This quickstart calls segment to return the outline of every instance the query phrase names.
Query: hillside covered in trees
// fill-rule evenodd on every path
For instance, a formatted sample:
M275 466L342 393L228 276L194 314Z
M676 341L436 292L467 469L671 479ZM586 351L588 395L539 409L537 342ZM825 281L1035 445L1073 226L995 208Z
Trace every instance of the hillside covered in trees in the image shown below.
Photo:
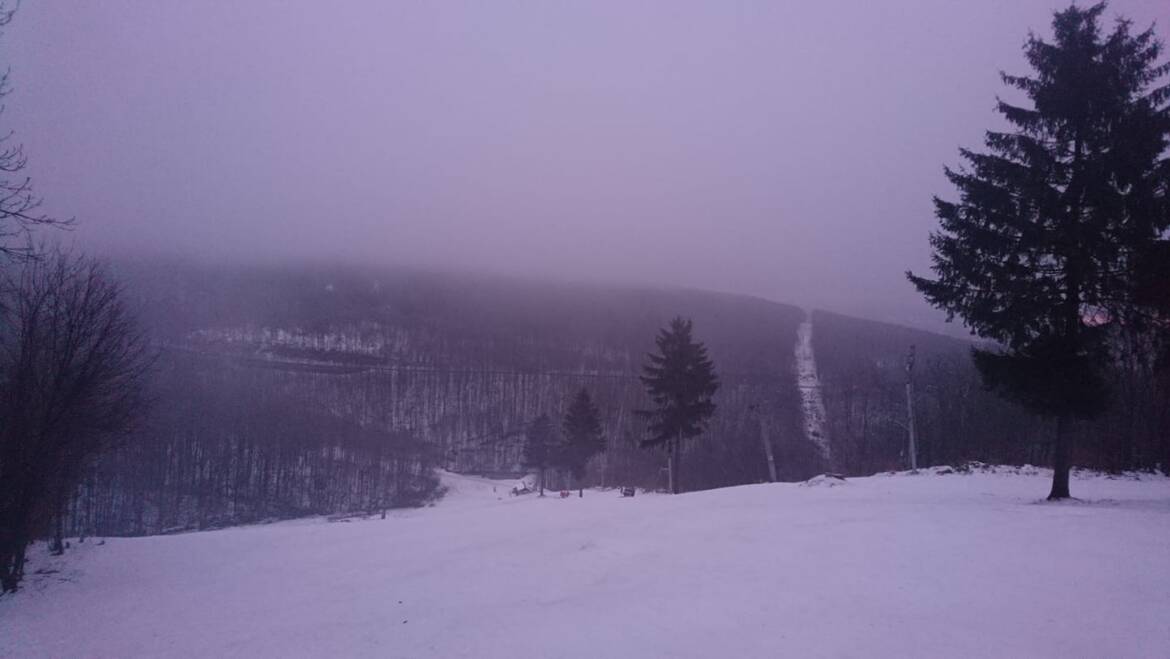
M914 393L919 465L958 464L968 461L1045 464L1050 449L1048 425L985 391L970 360L971 341L819 311L810 315L831 460L805 436L793 354L804 310L756 298L696 291L635 289L357 267L262 267L217 269L173 262L117 263L129 299L159 352L152 379L153 409L136 434L95 463L70 507L65 535L159 533L305 515L366 513L424 503L438 494L434 468L504 477L525 473L524 436L531 421L547 413L558 427L574 395L584 388L598 405L605 449L589 460L582 480L587 485L665 488L663 451L639 447L648 430L636 412L650 405L638 372L658 330L677 314L693 319L696 336L708 345L721 385L708 433L684 445L681 475L684 489L694 490L769 480L767 448L772 448L778 480L800 480L828 470L859 476L907 466L906 358L915 346ZM1117 371L1119 382L1131 384L1105 419L1080 425L1077 464L1107 469L1154 468L1167 462L1165 415L1156 404L1160 380L1147 374Z
M854 476L907 467L906 357L912 345L916 355L913 377L919 465L961 464L971 459L996 464L1050 464L1054 421L1030 414L985 388L970 357L974 343L914 329L819 311L813 313L814 339L831 440L839 469ZM1109 374L1117 390L1102 418L1075 424L1074 464L1109 471L1165 468L1170 462L1170 365L1158 361L1158 352L1119 335L1113 343L1122 358Z
M432 468L498 475L524 473L522 449L527 424L542 413L560 419L575 393L586 388L600 410L606 450L590 461L584 477L588 485L664 487L661 451L639 448L646 425L634 412L649 405L637 373L658 329L675 315L687 315L708 347L722 383L709 433L685 446L682 478L689 490L768 480L765 437L774 449L779 479L804 479L826 468L802 434L792 350L802 310L756 298L691 291L655 291L361 268L295 267L212 269L182 263L117 263L128 297L160 352L154 377L155 403L149 423L96 465L72 511L70 531L79 534L151 533L309 514L367 512L423 502L436 494Z

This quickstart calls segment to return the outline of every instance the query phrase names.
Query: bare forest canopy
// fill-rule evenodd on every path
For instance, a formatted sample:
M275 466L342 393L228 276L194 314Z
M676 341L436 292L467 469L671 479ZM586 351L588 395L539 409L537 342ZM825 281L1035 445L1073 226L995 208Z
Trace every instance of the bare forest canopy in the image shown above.
M920 465L959 464L972 460L1001 464L1050 464L1055 420L1036 416L985 389L971 359L972 343L923 331L820 311L813 314L814 340L830 434L839 469L857 475L907 467L906 357L910 346L915 346L916 362L913 370L915 418L918 432L918 461ZM1114 347L1120 362L1111 372L1116 388L1106 414L1095 420L1075 423L1075 464L1110 471L1165 468L1170 462L1170 412L1161 402L1170 383L1154 360L1155 352L1134 337L1117 337Z
M638 447L646 432L635 412L648 404L638 372L658 330L676 315L693 318L696 338L706 343L722 383L709 432L684 448L682 482L691 490L768 480L764 441L772 443L780 480L800 480L830 469L857 475L905 466L905 353L917 345L916 393L922 463L940 464L972 459L1003 462L1043 462L1045 426L983 390L969 358L971 343L930 333L822 312L813 313L814 340L834 462L828 465L804 435L794 361L797 328L806 312L796 307L751 297L686 290L651 290L447 274L390 268L291 266L216 268L184 262L115 262L130 302L161 354L153 385L155 404L149 420L124 446L98 459L70 510L70 530L75 533L134 534L201 528L312 514L365 513L424 502L436 495L435 467L500 476L522 473L524 429L537 416L548 413L557 424L575 393L585 387L599 407L607 450L589 461L586 485L664 487L662 453ZM1147 409L1142 428L1124 426L1124 405L1115 414L1083 429L1081 464L1111 468L1147 467L1166 460L1167 446L1153 434L1164 419ZM1130 433L1123 450L1101 438L1102 433ZM1143 405L1142 392L1135 391L1126 405Z

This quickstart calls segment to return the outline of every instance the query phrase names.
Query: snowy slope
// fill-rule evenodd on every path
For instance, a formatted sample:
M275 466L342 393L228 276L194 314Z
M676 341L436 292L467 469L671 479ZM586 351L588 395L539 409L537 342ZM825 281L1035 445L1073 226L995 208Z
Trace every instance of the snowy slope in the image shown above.
M798 386L800 390L802 414L806 438L818 446L826 463L831 464L830 442L825 428L826 416L812 342L812 312L808 311L805 321L799 325L795 353L795 360Z
M89 542L15 597L0 598L0 656L199 656L560 657L991 656L1164 657L1170 644L1170 480L1112 480L1100 477L1074 480L1074 493L1090 501L1054 505L1038 502L1048 489L1044 474L927 475L856 478L837 486L755 485L675 496L587 492L584 499L508 497L509 483L447 476L450 498L431 508L343 524L314 520L173 536ZM33 568L48 567L38 547Z

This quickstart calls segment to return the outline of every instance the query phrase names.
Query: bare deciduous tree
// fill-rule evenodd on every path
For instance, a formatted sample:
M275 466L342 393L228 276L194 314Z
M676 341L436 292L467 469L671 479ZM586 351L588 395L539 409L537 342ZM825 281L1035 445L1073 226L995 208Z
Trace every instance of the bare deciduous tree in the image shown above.
M144 410L144 376L151 363L145 340L122 303L120 287L111 281L97 261L51 249L40 258L25 261L3 280L3 300L0 304L0 588L14 591L22 575L26 545L47 525L74 490L89 460L131 429Z
M31 230L38 226L51 225L62 227L73 225L72 219L60 220L40 212L41 199L34 194L30 177L22 174L28 162L22 145L13 141L13 132L0 134L0 256L18 259L34 256L36 252L32 249ZM5 1L0 0L0 33L14 18L16 7ZM4 70L0 75L0 113L4 111L3 99L11 92L10 71Z

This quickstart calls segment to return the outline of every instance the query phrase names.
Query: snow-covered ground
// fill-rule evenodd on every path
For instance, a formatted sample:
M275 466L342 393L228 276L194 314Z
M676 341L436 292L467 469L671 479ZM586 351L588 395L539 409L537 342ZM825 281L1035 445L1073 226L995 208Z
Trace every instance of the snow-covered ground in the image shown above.
M815 358L812 337L813 332L812 312L808 310L805 321L798 326L798 335L795 350L795 359L798 386L800 390L802 413L806 438L818 446L825 461L831 464L830 442L825 426L826 416Z
M1049 487L1044 474L900 475L741 487L675 496L653 495L619 498L616 492L587 491L585 498L508 497L509 483L449 476L450 496L434 507L341 524L312 520L173 536L91 542L54 564L37 547L33 567L61 570L37 577L17 596L0 598L0 655L28 657L245 656L509 657L1165 657L1170 646L1170 480L1077 478L1072 489L1084 501L1055 504L1039 502Z

